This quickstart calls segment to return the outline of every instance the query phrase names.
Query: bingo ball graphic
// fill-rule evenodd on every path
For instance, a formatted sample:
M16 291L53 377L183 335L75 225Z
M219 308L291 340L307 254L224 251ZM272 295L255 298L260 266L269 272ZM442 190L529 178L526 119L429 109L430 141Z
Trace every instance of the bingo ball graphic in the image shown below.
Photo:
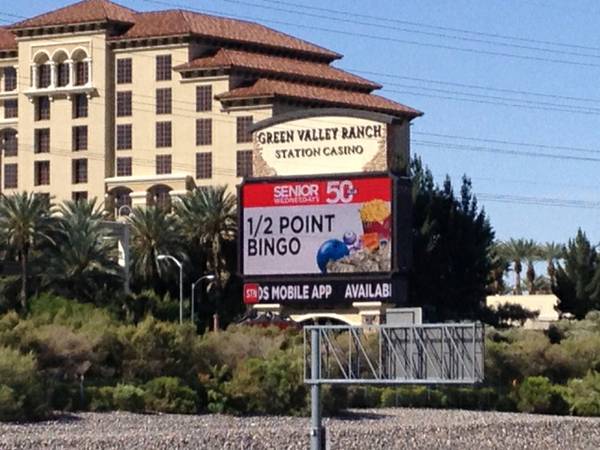
M353 245L356 241L357 238L356 233L352 232L353 231L349 231L345 233L344 232L343 239L344 243L349 246Z
M327 269L327 263L330 261L336 261L340 259L349 254L348 246L343 242L337 239L332 239L324 242L318 250L316 259L319 267L322 273L326 273Z

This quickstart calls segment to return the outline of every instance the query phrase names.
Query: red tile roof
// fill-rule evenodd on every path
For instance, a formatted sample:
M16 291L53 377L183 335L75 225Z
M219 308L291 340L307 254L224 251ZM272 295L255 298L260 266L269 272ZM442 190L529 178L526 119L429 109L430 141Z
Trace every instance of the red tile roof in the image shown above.
M135 24L124 34L114 37L114 40L183 35L191 35L203 37L222 39L227 41L251 44L312 55L322 59L332 60L342 57L337 53L256 23L203 14L182 10L167 10L162 11L138 13L135 17Z
M382 88L381 85L323 63L319 63L303 60L228 49L219 49L216 54L195 59L188 63L175 67L175 70L183 71L197 69L236 68L250 70L256 72L279 75L288 75L298 78L309 79L313 81L323 81L370 90Z
M18 29L31 28L60 25L110 21L114 22L133 23L135 14L134 10L118 5L107 0L83 0L83 1L19 22L11 26L11 28Z
M5 28L0 28L0 51L4 51L17 50L17 44L15 39L15 35L10 31Z
M376 95L353 91L336 89L297 83L264 79L259 79L256 83L249 87L238 88L215 96L220 100L227 100L266 97L278 97L309 101L314 101L331 105L385 112L397 115L407 116L411 118L422 116L422 112L401 104Z

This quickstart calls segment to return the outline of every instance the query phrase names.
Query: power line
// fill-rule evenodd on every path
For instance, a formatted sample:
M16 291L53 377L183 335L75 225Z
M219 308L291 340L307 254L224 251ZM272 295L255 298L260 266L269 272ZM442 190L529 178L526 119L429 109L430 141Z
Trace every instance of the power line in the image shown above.
M422 147L440 149L448 149L490 153L532 157L537 158L542 158L562 160L568 160L586 162L600 162L600 158L566 155L560 155L549 153L542 153L505 149L490 147L466 145L432 141L413 140L412 143Z
M409 89L415 89L458 95L468 96L487 99L499 100L509 102L521 102L530 105L555 107L560 108L567 108L572 109L576 112L583 112L600 113L600 108L578 106L576 105L570 105L562 103L555 103L522 99L516 98L498 96L481 94L453 90L424 87L413 85L408 85L397 83L392 83L393 85ZM383 90L394 92L394 90L391 90L384 87Z
M461 140L474 141L508 145L548 149L565 150L586 153L600 153L600 150L587 148L567 146L558 146L527 142L485 138L479 138L446 134L427 132L412 131L411 134L416 135L439 137Z
M426 83L452 86L473 89L507 93L558 99L565 100L569 100L594 103L600 103L600 98L592 98L569 96L537 92L531 91L500 88L490 86L461 83L438 80L427 79L415 77L401 76L402 75L383 73L351 68L343 68L347 71L396 79L415 81ZM396 83L390 82L385 83L389 85L397 85Z
M329 20L337 22L366 26L375 27L389 30L441 38L499 46L523 50L530 50L569 56L593 58L600 58L599 55L569 51L565 51L519 44L500 42L496 42L485 39L460 36L455 36L444 33L402 28L397 26L383 25L380 23L372 23L361 21L354 19L345 19L302 11L296 11L285 8L261 5L247 1L239 0L220 0L229 3L245 5L257 8L288 13L314 18Z
M600 51L600 47L594 47L577 44L543 40L518 36L505 35L497 33L493 33L434 25L418 22L402 20L387 17L370 15L353 12L339 11L334 9L304 5L299 5L295 3L276 0L261 0L266 3L281 4L291 6L298 8L332 13L345 16L356 17L360 17L390 23L395 23L440 30L445 31L449 31L479 36L483 36L501 39L521 41L522 42L531 42L539 44L550 45L568 48L574 48L587 50Z
M395 43L463 52L473 54L492 56L498 56L516 59L576 66L583 67L600 67L600 64L581 62L569 60L555 59L529 55L519 55L512 53L452 46L451 45L428 43L424 42L363 33L355 31L347 31L336 29L329 27L320 27L303 23L295 23L283 21L243 15L234 15L220 11L210 10L201 10L188 5L160 0L140 0L144 2L166 6L183 8L202 13L207 13L239 19L267 23L271 23L301 28L354 37L358 37Z
M545 206L565 208L573 208L599 210L600 208L600 202L587 201L583 200L567 199L540 197L525 196L505 194L475 193L476 198L485 201L497 202L502 203L541 206Z

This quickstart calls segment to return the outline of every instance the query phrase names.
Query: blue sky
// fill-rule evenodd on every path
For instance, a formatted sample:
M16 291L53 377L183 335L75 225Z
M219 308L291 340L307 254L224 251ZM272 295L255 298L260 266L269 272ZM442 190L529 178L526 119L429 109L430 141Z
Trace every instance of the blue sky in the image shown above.
M600 4L591 0L579 0L570 4L556 0L423 0L418 2L338 0L320 1L312 0L121 0L120 4L139 10L185 8L253 20L342 53L344 58L334 64L384 84L380 94L425 112L425 116L413 121L412 152L421 156L440 182L447 173L457 186L463 173L471 177L476 192L490 217L498 238L523 237L542 241L567 241L581 226L595 243L600 240L600 210L598 172L600 165L599 124L600 118L600 34L597 26L600 19ZM16 19L8 14L28 17L71 3L63 0L21 0L0 6L0 24Z

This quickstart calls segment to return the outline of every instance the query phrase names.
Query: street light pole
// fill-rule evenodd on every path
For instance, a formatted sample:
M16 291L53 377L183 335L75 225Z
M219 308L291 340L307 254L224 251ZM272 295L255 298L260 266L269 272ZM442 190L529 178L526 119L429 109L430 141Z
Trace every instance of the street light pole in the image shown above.
M181 262L171 255L167 255L161 254L156 257L157 261L166 260L170 260L174 262L178 266L179 270L179 287L180 295L179 293L180 301L180 326L183 322L183 267Z
M192 284L191 289L191 319L192 323L194 322L195 300L195 289L196 285L200 284L203 280L213 280L215 279L215 275L211 274L207 274L207 275L202 276Z

